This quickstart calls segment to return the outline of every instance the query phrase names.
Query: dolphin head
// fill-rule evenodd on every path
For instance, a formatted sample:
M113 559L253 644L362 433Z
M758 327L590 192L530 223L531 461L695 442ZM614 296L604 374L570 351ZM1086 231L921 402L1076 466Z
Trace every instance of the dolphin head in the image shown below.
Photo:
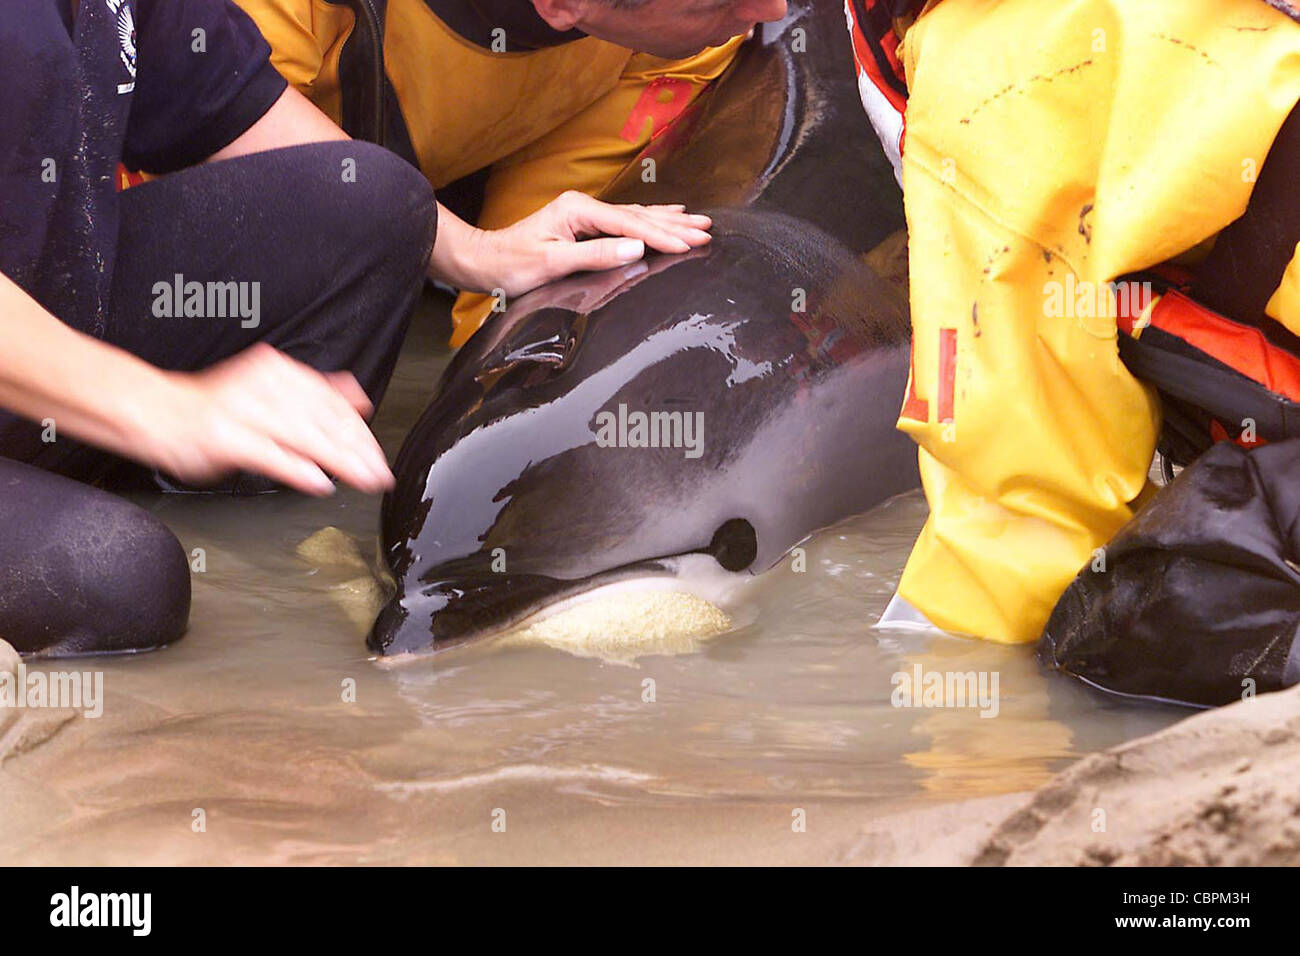
M915 482L912 447L892 426L906 374L908 343L906 308L897 289L828 235L777 212L742 209L714 211L715 241L691 254L653 259L640 270L583 276L547 287L521 300L474 335L449 366L434 400L412 431L396 463L397 485L383 503L384 554L398 588L371 631L369 647L382 655L428 650L499 632L550 606L615 581L681 574L683 555L705 555L720 571L743 575L768 568L811 531L857 512Z
M918 484L915 448L894 426L909 365L903 205L890 163L865 118L849 70L852 58L842 10L831 4L797 3L782 22L761 28L725 74L611 184L602 197L615 202L683 202L714 215L713 243L690 254L653 257L626 270L575 277L536 291L487 321L457 354L396 461L397 484L383 506L382 544L397 590L372 629L368 646L384 656L435 649L500 632L531 617L618 586L660 579L693 591L706 579L742 580L771 566L807 535ZM797 53L790 39L797 26L818 55Z

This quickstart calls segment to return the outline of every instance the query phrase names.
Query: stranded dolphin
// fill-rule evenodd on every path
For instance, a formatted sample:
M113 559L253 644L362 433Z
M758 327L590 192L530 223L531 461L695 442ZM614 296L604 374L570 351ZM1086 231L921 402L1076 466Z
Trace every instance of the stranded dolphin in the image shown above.
M808 7L763 30L727 76L605 194L613 201L683 201L714 215L714 241L691 254L656 257L624 271L571 278L523 297L480 329L456 355L396 462L397 485L383 502L382 547L397 589L372 628L368 646L384 656L440 648L500 632L568 599L618 581L678 574L686 591L703 561L721 574L751 575L768 569L808 535L918 485L914 445L893 427L906 382L910 348L903 259L901 198L890 167L854 96L846 32L840 12Z

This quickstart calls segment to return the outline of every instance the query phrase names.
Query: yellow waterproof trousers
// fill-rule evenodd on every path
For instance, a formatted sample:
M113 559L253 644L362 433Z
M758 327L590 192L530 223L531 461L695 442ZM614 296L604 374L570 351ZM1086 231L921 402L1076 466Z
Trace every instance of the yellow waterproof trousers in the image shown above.
M902 575L898 593L941 628L1003 642L1035 641L1065 586L1130 516L1144 489L1160 421L1157 399L1118 361L1114 298L1105 282L1169 260L1212 238L1243 212L1272 140L1300 96L1300 25L1259 0L940 0L907 31L902 50L909 90L902 172L908 225L914 353L910 384L899 425L918 441L922 477L931 513ZM1278 319L1296 321L1295 262L1269 308Z

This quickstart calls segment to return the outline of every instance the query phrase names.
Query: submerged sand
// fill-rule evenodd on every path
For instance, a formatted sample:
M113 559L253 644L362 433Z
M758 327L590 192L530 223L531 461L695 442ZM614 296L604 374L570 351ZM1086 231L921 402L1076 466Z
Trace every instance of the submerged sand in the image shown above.
M496 799L547 822L530 833L527 854L514 841L446 843L436 852L412 852L434 808L444 813L477 784L473 780L432 781L404 789L370 825L370 851L360 855L344 845L298 857L280 840L265 844L258 831L275 820L279 801L317 799L322 815L374 809L366 793L381 784L351 767L311 758L312 740L302 739L306 758L263 780L259 793L229 794L212 809L236 837L214 855L213 844L198 837L163 849L148 837L153 824L121 807L109 817L120 838L105 846L95 813L78 825L78 810L41 799L50 795L36 780L54 762L65 765L59 775L102 797L113 788L112 747L84 737L79 713L56 710L0 710L0 802L7 810L0 841L8 845L7 862L68 863L404 862L447 863L563 862L864 864L869 865L1300 865L1300 687L1191 716L1169 728L1079 760L1034 792L977 797L893 813L852 803L810 801L803 809L813 824L803 833L787 828L782 808L721 803L693 810L694 825L682 826L682 808L647 806L596 825L555 793L555 776L521 771L517 780L495 780ZM250 712L236 731L244 746L226 749L205 773L215 792L218 778L239 779L241 763L257 764L259 749L278 749L274 726ZM145 719L136 732L150 735L157 761L217 756L193 752L194 738L180 734L173 754L166 723ZM28 842L21 835L47 832L51 820L63 819L57 839ZM18 656L0 640L0 672L14 672ZM183 829L194 811L178 798L175 825ZM575 783L598 779L590 767L576 769Z
M866 829L860 843L845 859L857 863L923 863L1032 866L1300 865L1300 691L1299 687L1194 715L1168 728L1078 761L1032 794L958 803L926 811L889 816Z

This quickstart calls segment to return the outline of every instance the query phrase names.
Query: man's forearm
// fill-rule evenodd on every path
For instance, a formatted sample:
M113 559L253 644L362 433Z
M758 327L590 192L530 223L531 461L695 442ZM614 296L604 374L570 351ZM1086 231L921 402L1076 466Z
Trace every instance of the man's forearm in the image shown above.
M484 258L481 246L485 237L484 231L470 225L439 203L437 208L438 222L434 245L431 252L428 273L430 278L443 281L463 291L480 292L492 291L489 283L475 266Z
M34 421L54 420L56 430L122 454L131 453L137 431L136 424L150 412L151 396L164 393L166 374L125 351L73 330L44 309L11 280L0 273L0 406Z
M58 432L124 455L140 456L139 446L160 419L172 414L167 396L175 396L175 377L118 348L76 331L45 310L10 279L0 274L0 406L37 422L52 419ZM208 159L218 161L278 148L349 138L299 92L289 87L263 117L232 143Z

